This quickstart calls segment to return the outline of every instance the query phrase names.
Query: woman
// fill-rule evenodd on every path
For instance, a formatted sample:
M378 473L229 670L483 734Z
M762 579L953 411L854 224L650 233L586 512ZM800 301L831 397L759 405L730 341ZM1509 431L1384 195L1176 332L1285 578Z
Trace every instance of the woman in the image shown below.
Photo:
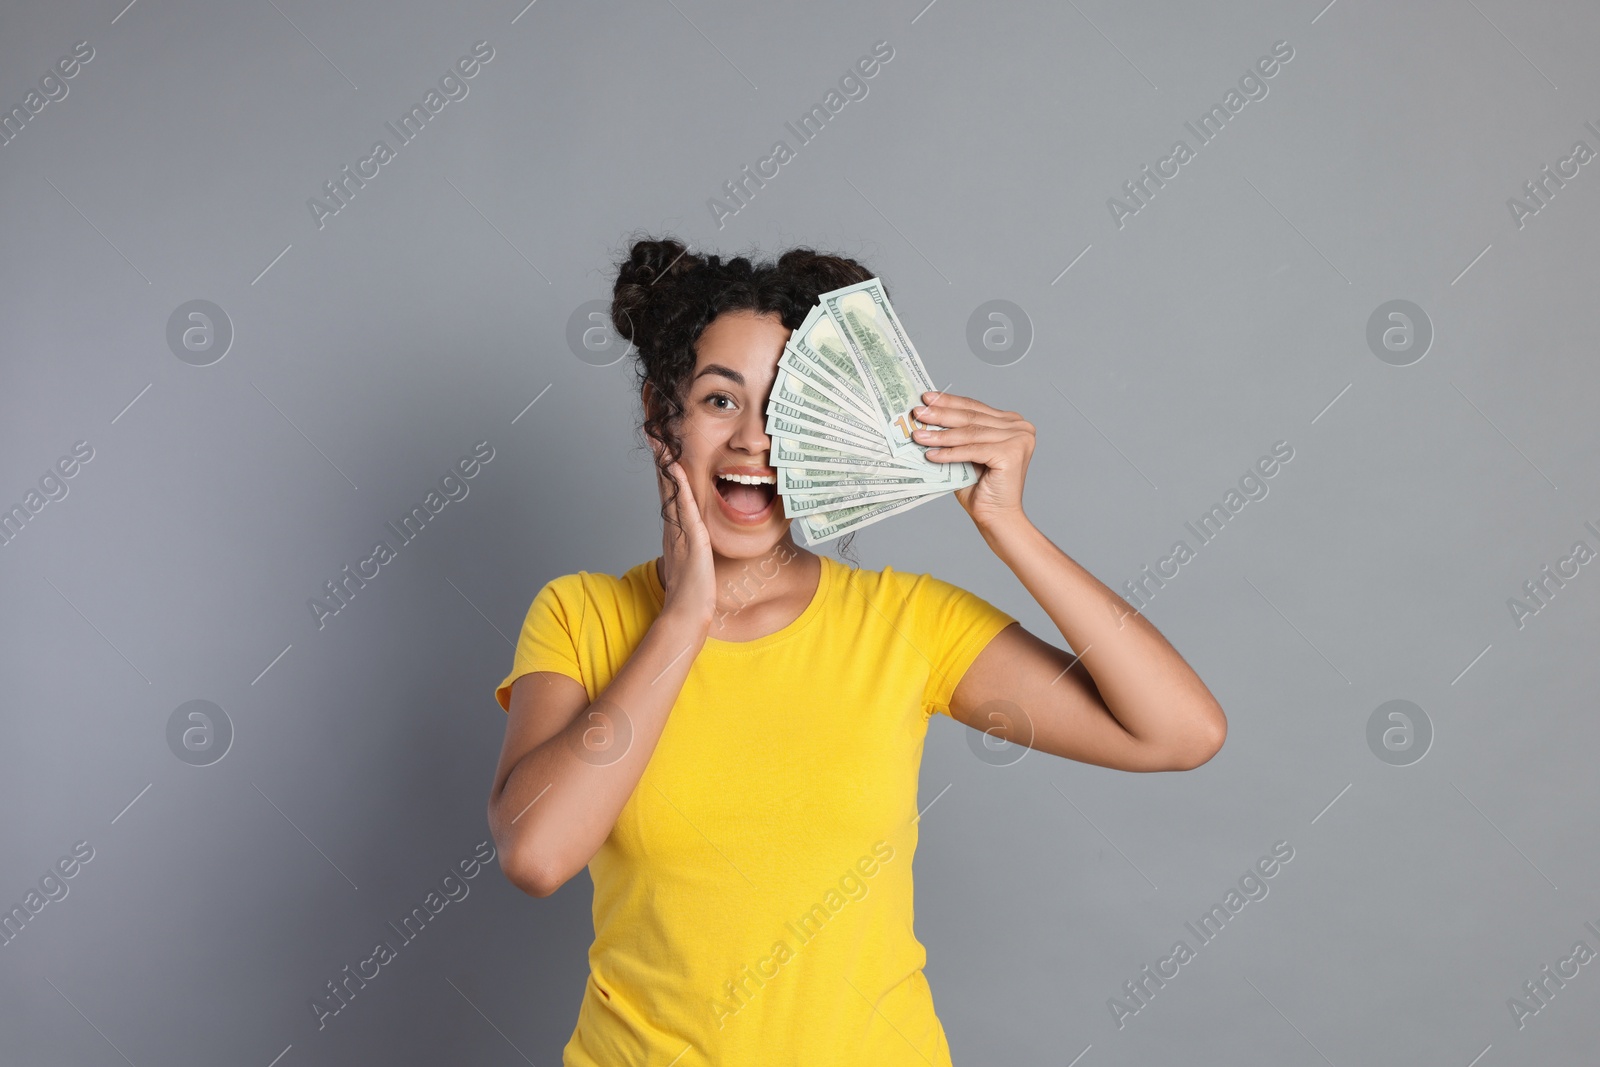
M771 264L691 254L676 240L639 240L617 271L612 323L638 348L644 433L655 455L663 525L663 554L618 576L580 572L549 581L534 599L497 699L510 716L487 812L507 878L533 896L547 897L587 865L595 885L590 969L565 1067L747 1065L950 1065L913 925L912 860L917 841L917 772L932 713L1057 756L1129 771L1189 770L1209 760L1225 738L1226 717L1204 684L1155 628L1039 532L1023 513L1023 479L1036 442L1032 423L964 396L926 394L916 436L933 460L974 462L981 478L955 494L991 549L1015 574L1082 659L1032 634L983 599L931 576L851 568L797 546L776 490L763 412L785 341L821 293L873 276L856 261L795 248Z

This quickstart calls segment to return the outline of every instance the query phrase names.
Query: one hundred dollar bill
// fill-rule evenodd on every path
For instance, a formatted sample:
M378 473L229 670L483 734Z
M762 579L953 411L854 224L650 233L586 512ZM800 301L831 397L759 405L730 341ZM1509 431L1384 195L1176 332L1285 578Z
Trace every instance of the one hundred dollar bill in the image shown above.
M775 468L778 490L782 494L816 494L837 492L845 489L856 488L879 491L906 489L921 491L940 492L948 488L947 484L929 480L923 473L906 470L886 470L878 472L850 472L818 468L784 466Z
M825 433L853 443L858 449L864 449L874 454L880 454L881 438L840 424L822 416L814 410L796 407L778 400L768 400L768 418L781 417L810 428L815 433Z
M978 482L978 473L958 463L942 463L930 460L916 461L893 456L884 451L877 451L877 440L865 445L852 438L859 451L851 453L838 443L838 438L826 440L818 436L819 429L832 431L818 422L796 419L788 423L788 431L768 429L773 444L769 452L771 465L781 471L789 466L816 469L831 468L842 480L881 473L912 474L924 483L941 491L960 489ZM791 437L797 425L809 429L798 437ZM785 407L777 412L780 417L789 418L789 409ZM779 492L785 491L780 475ZM859 452L863 448L871 449L870 453Z
M930 461L922 465L909 463L893 458L886 450L871 456L841 451L835 448L780 434L773 434L771 438L770 463L776 468L791 466L828 469L841 474L892 471L910 471L923 472L936 465Z
M824 392L809 382L803 374L780 364L769 400L790 409L803 412L868 441L872 440L877 431L874 424L850 409L843 407Z
M824 492L790 494L783 497L784 515L791 517L802 517L810 515L837 512L845 509L891 501L901 501L911 497L940 495L942 490L925 486L912 486L843 487Z
M782 437L836 451L866 458L892 460L894 456L880 440L865 445L853 436L848 436L819 421L808 421L794 417L769 405L765 429L774 444Z
M961 487L954 482L956 472L949 470L916 470L904 467L887 466L873 470L849 470L803 465L774 465L779 493L810 492L850 485L923 486L930 491L944 491Z
M875 278L822 295L821 302L850 350L886 441L896 456L925 453L926 447L912 439L912 431L926 424L912 417L911 409L922 403L922 393L936 389L920 358L887 299L880 280ZM971 465L962 461L961 465L971 472Z
M786 515L799 524L808 544L815 545L896 515L947 492L976 484L979 475L971 462L937 462L926 458L926 446L913 440L911 432L925 424L909 414L935 386L888 300L879 278L824 293L786 343L768 405L766 429L771 440L770 463L775 468Z
M891 500L848 507L832 511L802 516L795 521L801 526L808 546L813 546L877 522L944 495L938 493L898 500Z
M778 364L779 370L786 370L803 379L807 386L825 396L837 407L862 423L876 428L876 417L865 398L855 393L817 363L814 357L804 354L793 343L786 345Z
M819 303L812 318L790 338L789 346L801 357L835 382L840 392L871 421L876 422L878 414L848 347L833 322Z

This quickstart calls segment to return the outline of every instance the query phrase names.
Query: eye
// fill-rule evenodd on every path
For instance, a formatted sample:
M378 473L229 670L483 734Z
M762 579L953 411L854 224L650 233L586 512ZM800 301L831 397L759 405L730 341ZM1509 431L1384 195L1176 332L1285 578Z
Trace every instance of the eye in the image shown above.
M717 410L730 410L734 404L733 399L727 394L718 392L710 394L705 398L704 402L715 407L718 401L726 401L729 407L717 407Z

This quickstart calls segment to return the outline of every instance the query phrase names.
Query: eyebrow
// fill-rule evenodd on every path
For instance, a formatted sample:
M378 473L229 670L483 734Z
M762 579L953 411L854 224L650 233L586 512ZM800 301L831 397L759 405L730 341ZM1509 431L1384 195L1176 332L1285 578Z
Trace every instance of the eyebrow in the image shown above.
M701 369L695 376L694 381L700 377L709 374L716 374L728 378L736 384L742 386L746 385L744 376L739 372L719 364L712 363Z

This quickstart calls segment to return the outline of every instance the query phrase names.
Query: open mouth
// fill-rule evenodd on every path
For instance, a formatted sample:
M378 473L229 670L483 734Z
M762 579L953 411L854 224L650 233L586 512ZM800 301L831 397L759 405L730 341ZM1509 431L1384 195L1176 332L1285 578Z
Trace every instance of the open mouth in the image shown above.
M715 488L726 510L743 519L752 520L763 518L771 507L777 495L775 476L737 473L719 473L714 480Z

